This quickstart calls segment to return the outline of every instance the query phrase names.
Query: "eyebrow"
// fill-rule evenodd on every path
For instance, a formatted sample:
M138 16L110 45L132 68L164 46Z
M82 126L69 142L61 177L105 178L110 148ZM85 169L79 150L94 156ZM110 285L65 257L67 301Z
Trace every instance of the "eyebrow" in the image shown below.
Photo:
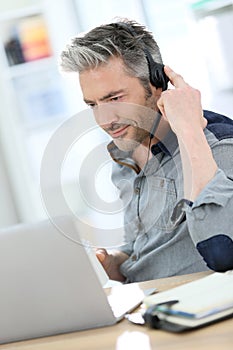
M113 91L110 92L106 95L105 95L99 99L102 102L114 96L115 96L120 93L124 92L124 90L123 89L119 89L121 90ZM84 102L88 104L92 103L96 103L95 102L84 98Z

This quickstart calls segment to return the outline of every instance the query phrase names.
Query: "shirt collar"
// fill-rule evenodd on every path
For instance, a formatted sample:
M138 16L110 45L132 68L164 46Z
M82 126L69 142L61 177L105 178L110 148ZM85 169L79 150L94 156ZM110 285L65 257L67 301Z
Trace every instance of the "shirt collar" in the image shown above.
M140 168L139 167L132 158L132 152L126 152L121 150L117 147L113 141L111 141L107 146L107 148L111 156L114 161L121 165L125 165L131 168L137 172L135 173L139 173L140 172Z
M161 140L156 144L151 146L151 151L153 155L157 155L158 153L162 152L166 155L170 157L172 157L177 149L178 147L178 141L176 136L174 132L170 129L169 130L163 139Z
M178 149L178 141L176 136L174 132L170 129L169 130L163 139L156 144L152 145L151 150L151 151L154 156L160 153L161 152L170 157L172 157L177 149ZM137 173L141 170L140 169L136 163L134 161L131 156L133 152L126 152L121 150L115 145L113 141L112 141L108 144L107 148L113 160L122 165L126 165L130 167L136 171Z

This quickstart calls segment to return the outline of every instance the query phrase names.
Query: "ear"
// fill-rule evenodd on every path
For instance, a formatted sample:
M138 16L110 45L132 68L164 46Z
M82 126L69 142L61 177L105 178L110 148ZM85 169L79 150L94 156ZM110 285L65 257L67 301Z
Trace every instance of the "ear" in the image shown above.
M161 95L162 91L162 90L161 86L160 88L156 88L155 86L150 83L150 86L153 96L158 99Z

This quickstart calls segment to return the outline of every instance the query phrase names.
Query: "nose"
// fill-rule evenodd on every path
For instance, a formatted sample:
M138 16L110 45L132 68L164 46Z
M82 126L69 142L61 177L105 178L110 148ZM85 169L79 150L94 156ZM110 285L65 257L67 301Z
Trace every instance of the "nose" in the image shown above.
M113 124L118 122L119 120L119 115L117 111L117 107L116 104L112 103L101 103L103 104L98 104L94 109L94 113L95 119L98 125L103 128L106 129L110 128Z

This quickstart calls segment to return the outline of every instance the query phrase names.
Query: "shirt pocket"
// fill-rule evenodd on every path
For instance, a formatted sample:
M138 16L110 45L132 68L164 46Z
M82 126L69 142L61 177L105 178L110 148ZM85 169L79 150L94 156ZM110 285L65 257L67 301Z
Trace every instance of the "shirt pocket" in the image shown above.
M161 230L170 231L174 229L171 219L172 214L177 201L177 195L176 190L175 183L173 179L151 176L148 182L148 197L146 206L144 208L144 219L144 223L147 232L148 232L155 227Z

